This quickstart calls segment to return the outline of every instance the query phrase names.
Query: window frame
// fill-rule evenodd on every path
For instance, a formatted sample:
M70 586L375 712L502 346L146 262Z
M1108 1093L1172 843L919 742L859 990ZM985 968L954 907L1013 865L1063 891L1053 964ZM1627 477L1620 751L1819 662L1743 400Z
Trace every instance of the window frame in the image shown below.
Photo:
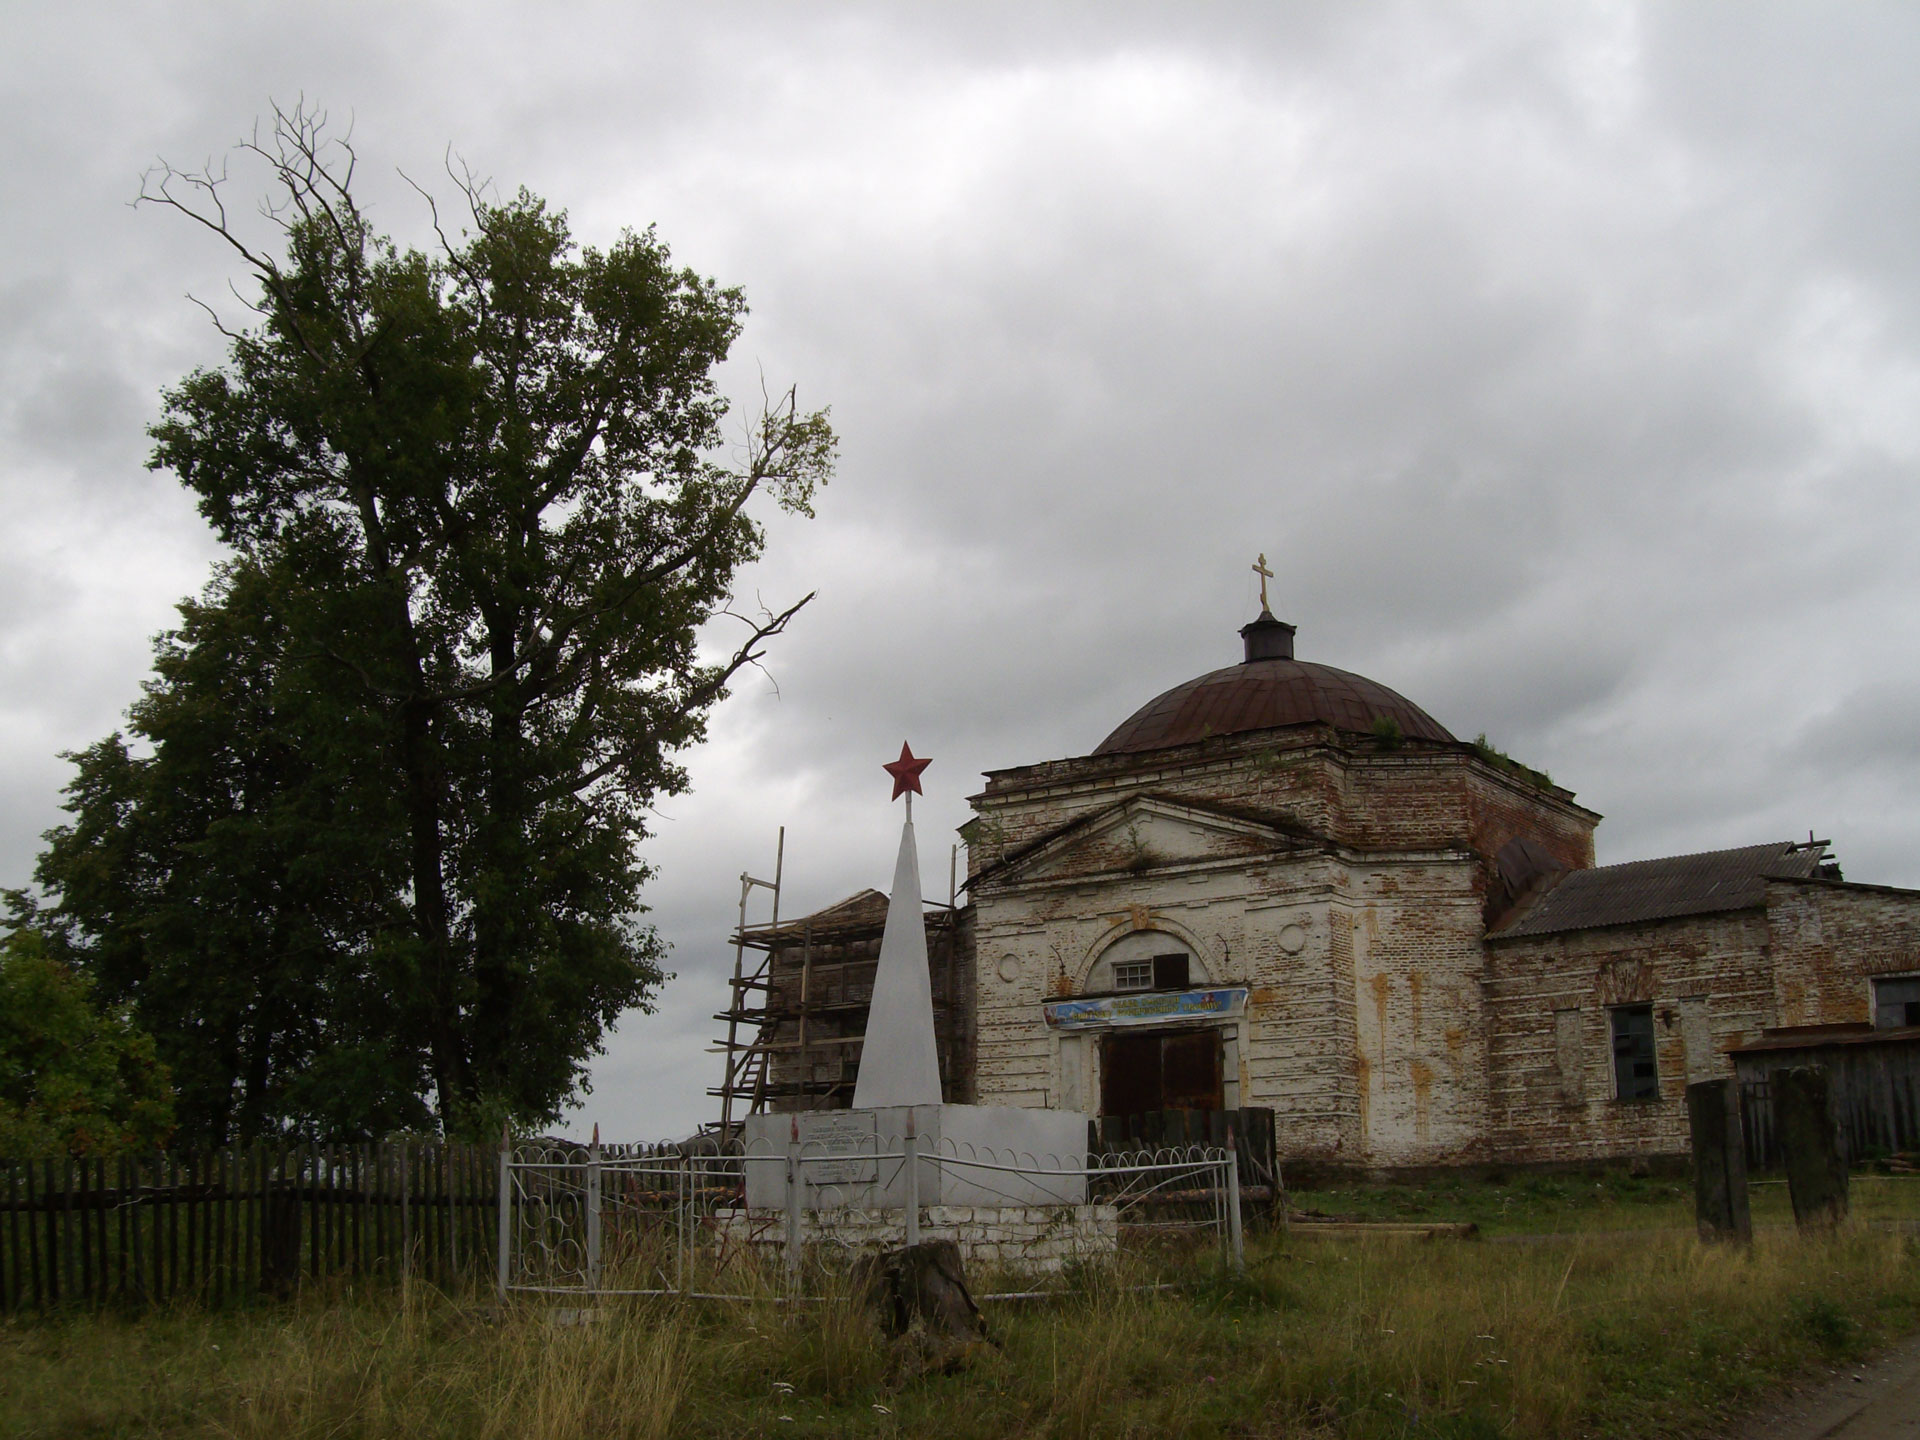
M1909 1015L1903 1014L1899 1025L1882 1024L1882 1003L1898 1004L1909 1008L1920 1002L1920 974L1910 974L1871 977L1873 1025L1876 1030L1885 1030L1909 1028L1916 1023ZM1882 987L1892 988L1897 986L1912 987L1916 993L1914 998L1882 1002Z
M1182 991L1192 988L1192 956L1186 951L1164 952L1151 957L1151 988L1157 991Z
M1113 990L1117 992L1144 992L1153 990L1153 964L1150 957L1137 960L1112 961L1111 972Z
M1652 1001L1608 1006L1610 1053L1614 1101L1633 1104L1656 1103L1662 1099L1658 1055L1658 1035ZM1623 1025L1622 1021L1644 1016L1644 1057L1639 1051L1640 1027ZM1644 1077L1632 1074L1622 1066L1638 1064L1643 1059L1651 1068L1651 1073ZM1633 1048L1623 1054L1623 1041Z

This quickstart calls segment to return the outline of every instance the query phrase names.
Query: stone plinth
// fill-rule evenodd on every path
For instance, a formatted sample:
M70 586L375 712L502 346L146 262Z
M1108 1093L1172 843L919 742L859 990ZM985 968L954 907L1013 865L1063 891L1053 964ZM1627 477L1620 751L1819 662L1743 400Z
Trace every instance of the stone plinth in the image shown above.
M797 1127L804 1210L900 1210L906 1203L907 1179L903 1160L875 1158L902 1154L910 1116L917 1138L919 1197L922 1206L1011 1207L1082 1205L1086 1198L1087 1115L1077 1112L1034 1108L943 1105L756 1115L746 1119L748 1208L752 1210L785 1209L786 1166L767 1157L784 1157Z
M1052 1206L993 1206L929 1205L923 1210L919 1231L920 1240L950 1239L958 1246L966 1263L1024 1272L1055 1272L1070 1262L1115 1252L1120 1222L1114 1205L1080 1205ZM901 1212L850 1208L807 1211L801 1216L802 1245L833 1247L851 1251L891 1249L904 1244L904 1217ZM723 1244L777 1251L786 1244L784 1217L778 1212L724 1210L713 1217Z

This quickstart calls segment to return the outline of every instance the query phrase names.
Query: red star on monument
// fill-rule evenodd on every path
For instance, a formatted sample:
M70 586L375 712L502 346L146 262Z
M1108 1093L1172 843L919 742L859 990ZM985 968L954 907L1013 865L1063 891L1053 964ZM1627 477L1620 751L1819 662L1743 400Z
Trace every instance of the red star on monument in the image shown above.
M900 756L896 761L883 765L883 769L893 777L894 786L891 798L895 799L908 792L923 794L919 776L931 761L926 758L915 758L907 743L903 742Z

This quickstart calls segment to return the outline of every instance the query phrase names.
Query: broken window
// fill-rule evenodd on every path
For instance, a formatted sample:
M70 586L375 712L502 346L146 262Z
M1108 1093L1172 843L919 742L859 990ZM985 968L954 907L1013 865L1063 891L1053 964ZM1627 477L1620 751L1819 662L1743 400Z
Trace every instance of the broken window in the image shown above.
M1116 962L1112 968L1114 989L1122 991L1133 990L1145 990L1153 987L1154 979L1154 963L1149 960L1131 962Z
M1610 1014L1617 1098L1623 1100L1657 1100L1659 1096L1652 1005L1643 1004L1612 1008Z
M1185 990L1189 984L1189 956L1184 953L1156 955L1152 960L1152 985L1156 990Z
M1920 1027L1920 975L1874 980L1874 1022L1877 1030Z

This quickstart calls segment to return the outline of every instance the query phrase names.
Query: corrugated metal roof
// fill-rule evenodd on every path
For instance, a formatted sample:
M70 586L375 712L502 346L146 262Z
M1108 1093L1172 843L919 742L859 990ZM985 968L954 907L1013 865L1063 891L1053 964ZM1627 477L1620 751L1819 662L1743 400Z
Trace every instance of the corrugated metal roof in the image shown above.
M1526 901L1491 934L1494 939L1514 938L1748 908L1763 905L1767 878L1812 878L1825 858L1823 847L1777 841L1770 844L1663 858L1567 872Z
M1333 667L1290 659L1246 661L1204 675L1159 695L1124 722L1093 751L1097 755L1145 751L1187 744L1218 735L1318 722L1349 732L1369 733L1378 720L1391 720L1406 739L1452 742L1450 733L1423 710L1382 684Z

